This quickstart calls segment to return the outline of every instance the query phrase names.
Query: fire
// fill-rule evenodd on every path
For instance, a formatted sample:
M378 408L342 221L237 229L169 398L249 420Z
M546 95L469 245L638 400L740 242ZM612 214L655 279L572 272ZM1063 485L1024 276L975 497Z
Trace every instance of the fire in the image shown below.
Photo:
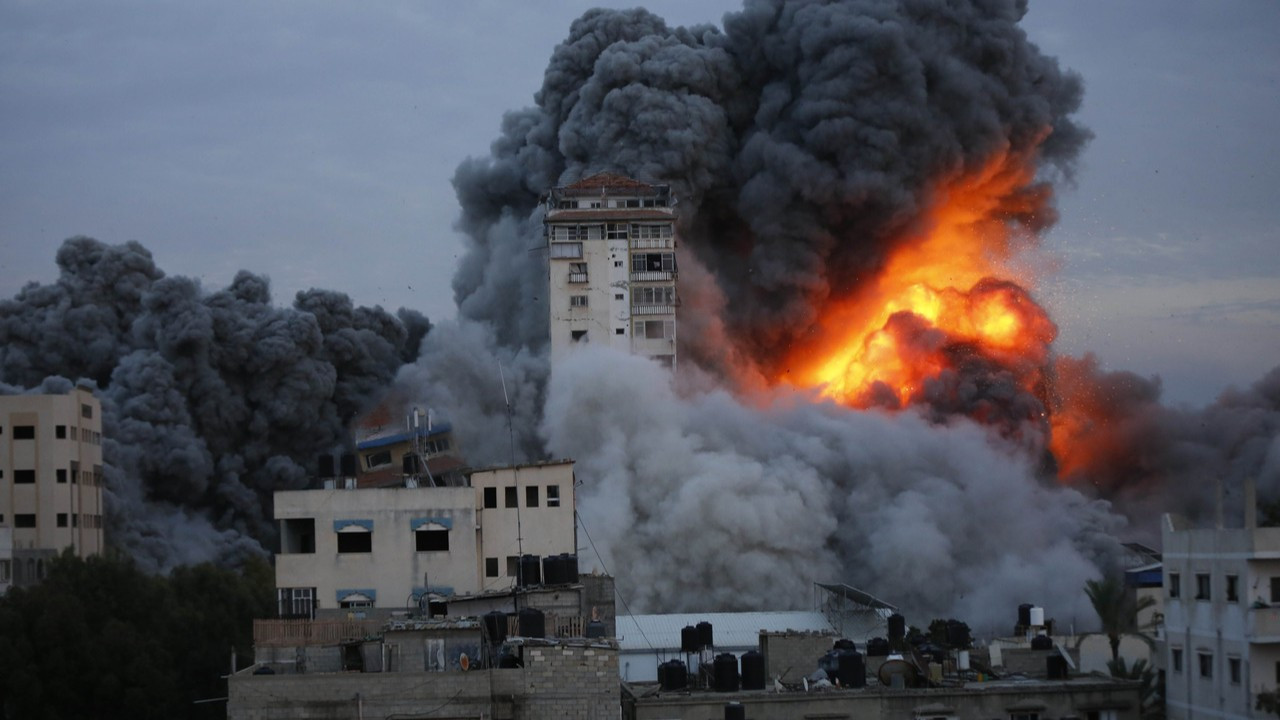
M1010 262L1016 248L1010 217L1027 217L1046 204L1047 194L1034 184L1034 165L1025 158L1006 153L990 161L980 172L957 177L940 185L919 237L904 238L876 278L826 305L811 341L792 347L787 359L787 382L813 388L838 401L860 407L883 405L899 407L909 405L927 380L956 365L959 359L977 354L1010 370L1026 390L1034 389L1057 329L1023 287L1014 282Z

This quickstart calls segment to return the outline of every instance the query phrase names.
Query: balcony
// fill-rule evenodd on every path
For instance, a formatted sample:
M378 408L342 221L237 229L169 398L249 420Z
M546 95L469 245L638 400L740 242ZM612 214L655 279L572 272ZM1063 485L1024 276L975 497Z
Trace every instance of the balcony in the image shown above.
M636 238L632 237L630 241L630 249L635 250L666 249L671 249L674 245L674 239L670 237L662 238Z
M677 273L668 271L646 271L644 272L632 272L629 279L633 282L647 282L674 281L677 277Z
M674 315L675 311L675 305L633 305L631 309L632 316L667 315Z
M568 274L568 283L573 284L584 284L588 282L588 273L571 273Z
M1270 607L1266 608L1249 608L1247 615L1246 633L1250 642L1265 643L1280 643L1280 607Z

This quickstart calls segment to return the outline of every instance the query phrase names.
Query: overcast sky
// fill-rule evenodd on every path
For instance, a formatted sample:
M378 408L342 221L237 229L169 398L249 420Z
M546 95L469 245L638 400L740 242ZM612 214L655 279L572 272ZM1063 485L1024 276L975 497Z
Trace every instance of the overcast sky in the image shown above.
M345 291L358 303L414 307L437 321L454 316L450 279L463 244L451 228L459 210L449 180L462 158L486 154L506 110L530 105L551 51L582 11L595 5L632 6L635 2L377 2L0 2L0 297L11 297L24 283L55 278L54 252L64 238L83 233L111 243L138 240L167 272L200 278L208 290L221 287L242 267L270 277L276 301L286 305L300 288L321 287ZM1061 222L1045 240L1055 270L1044 272L1039 290L1061 327L1060 351L1097 353L1107 367L1163 376L1168 400L1201 405L1229 384L1249 384L1280 359L1280 2L1037 2L1023 23L1034 43L1085 78L1083 120L1097 136L1083 155L1075 187L1060 188ZM715 23L738 2L647 2L671 24Z

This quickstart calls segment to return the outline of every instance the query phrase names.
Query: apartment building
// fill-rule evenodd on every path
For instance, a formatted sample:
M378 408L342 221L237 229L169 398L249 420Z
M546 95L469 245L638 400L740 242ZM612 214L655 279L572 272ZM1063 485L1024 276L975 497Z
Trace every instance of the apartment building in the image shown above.
M559 360L579 343L598 343L653 359L673 368L676 363L676 308L678 304L674 199L667 185L653 185L611 173L601 173L550 191L546 197L545 228L549 251L549 305L552 362Z
M11 582L16 586L28 585L43 579L49 558L69 547L79 558L98 554L103 550L102 457L101 407L91 391L78 387L63 395L0 395L0 525L12 528Z

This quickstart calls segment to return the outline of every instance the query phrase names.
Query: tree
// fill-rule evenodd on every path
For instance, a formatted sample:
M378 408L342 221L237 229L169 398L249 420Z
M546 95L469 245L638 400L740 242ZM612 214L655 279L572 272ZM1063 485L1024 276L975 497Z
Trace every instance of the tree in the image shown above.
M1122 578L1117 575L1111 574L1097 580L1090 580L1086 582L1085 590L1101 622L1103 631L1109 638L1113 661L1118 660L1120 640L1123 634L1136 631L1138 613L1155 605L1155 600L1150 597L1136 598L1129 593Z
M1140 715L1143 720L1161 720L1165 717L1163 681L1159 680L1156 671L1149 666L1146 660L1137 660L1131 667L1127 667L1124 658L1116 658L1107 663L1112 677L1138 681L1141 683L1140 692Z

